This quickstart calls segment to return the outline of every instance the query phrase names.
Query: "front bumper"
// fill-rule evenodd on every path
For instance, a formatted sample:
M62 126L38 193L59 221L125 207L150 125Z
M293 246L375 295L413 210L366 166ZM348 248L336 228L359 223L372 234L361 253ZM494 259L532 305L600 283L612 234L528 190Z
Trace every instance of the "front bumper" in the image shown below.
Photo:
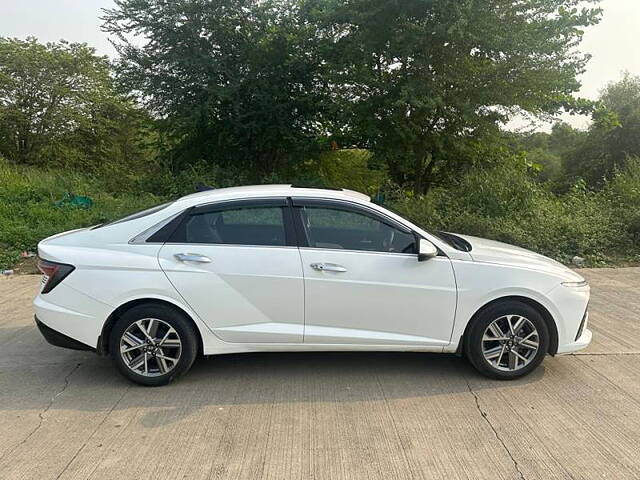
M588 307L583 315L575 338L573 342L566 344L560 346L557 353L560 354L574 352L586 348L590 343L592 339L592 332L587 329L589 317Z
M570 353L581 350L587 347L590 343L592 339L592 333L590 329L585 328L579 338L575 342L568 344L563 345L559 347L557 354L560 355Z
M55 346L76 350L96 351L95 349L63 334L49 327L40 321L37 316L34 316L36 325L47 342Z
M556 324L558 336L558 344L557 351L553 354L560 354L573 352L584 348L588 346L591 340L592 334L587 330L588 314L588 309L590 294L590 287L587 285L579 287L569 287L562 285L557 285L548 295L552 309L551 312Z

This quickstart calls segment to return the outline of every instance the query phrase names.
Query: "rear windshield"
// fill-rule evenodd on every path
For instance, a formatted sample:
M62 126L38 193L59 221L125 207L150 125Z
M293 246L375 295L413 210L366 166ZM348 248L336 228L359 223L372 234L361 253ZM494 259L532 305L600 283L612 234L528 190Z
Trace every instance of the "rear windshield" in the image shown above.
M126 222L144 217L155 213L160 211L164 209L174 202L166 202L168 203L161 204L139 212L134 213L125 217L106 223L95 226L93 229L101 228L106 226L113 225Z

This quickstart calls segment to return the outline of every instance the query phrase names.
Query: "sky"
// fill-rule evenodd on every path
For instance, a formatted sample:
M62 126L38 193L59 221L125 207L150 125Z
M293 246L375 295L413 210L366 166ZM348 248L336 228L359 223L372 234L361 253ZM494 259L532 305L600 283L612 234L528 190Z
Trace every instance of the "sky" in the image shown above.
M41 41L56 41L63 38L70 41L87 43L95 48L99 54L115 56L115 52L106 35L100 31L100 22L101 9L113 6L112 0L0 0L0 36L24 38L28 36L35 36ZM585 98L596 99L600 91L607 83L620 79L624 70L640 76L640 50L637 46L640 29L640 0L602 0L600 6L604 9L603 19L599 24L586 30L581 50L590 53L592 57L585 73L581 78L582 88L578 95ZM532 124L521 117L510 122L508 129L535 128L548 131L550 125L542 123ZM587 128L589 121L588 117L564 115L562 119L578 128Z

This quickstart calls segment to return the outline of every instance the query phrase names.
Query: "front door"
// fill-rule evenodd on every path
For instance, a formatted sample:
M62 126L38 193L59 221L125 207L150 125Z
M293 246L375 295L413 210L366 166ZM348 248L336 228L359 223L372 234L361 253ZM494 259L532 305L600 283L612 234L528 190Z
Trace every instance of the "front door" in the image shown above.
M305 343L328 344L393 345L418 345L441 346L449 344L454 320L456 301L456 288L451 261L444 255L422 262L417 261L417 236L402 225L370 209L346 202L294 199L294 213L303 245L300 250L305 279Z
M304 314L304 289L300 256L292 233L291 214L285 198L238 201L201 206L191 211L159 253L160 265L181 296L220 339L229 342L265 343L301 343L303 338Z

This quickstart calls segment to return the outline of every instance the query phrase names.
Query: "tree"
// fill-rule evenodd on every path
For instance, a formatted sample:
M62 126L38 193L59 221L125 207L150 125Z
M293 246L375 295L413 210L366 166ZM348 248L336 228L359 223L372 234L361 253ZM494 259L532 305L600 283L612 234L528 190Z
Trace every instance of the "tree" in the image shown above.
M80 164L84 166L92 166L108 157L115 149L125 146L118 143L118 136L131 125L126 119L132 115L132 106L115 93L106 57L96 56L94 49L82 44L64 42L41 44L34 38L23 40L0 37L0 153L17 162L47 164Z
M627 73L620 81L610 84L601 92L599 105L593 116L593 122L589 129L585 140L573 153L567 156L564 165L567 174L575 179L582 178L586 181L588 185L596 188L600 186L617 171L624 169L628 157L640 156L640 76L633 76Z
M584 27L597 23L601 10L591 7L579 8L579 4L597 3L574 0L349 0L307 0L305 9L319 26L319 34L323 40L334 97L340 103L347 127L339 133L352 137L359 146L372 148L376 156L385 158L395 182L412 186L415 192L424 193L436 182L449 175L463 162L483 161L475 146L496 134L497 126L513 113L524 110L535 115L553 115L562 109L583 111L589 104L571 97L580 85L576 78L584 69L589 56L576 52Z
M536 179L543 182L550 182L553 188L559 190L565 190L568 186L565 181L563 163L573 152L581 146L587 133L576 129L564 122L558 122L553 125L550 133L544 132L536 132L524 134L513 132L504 132L510 150L515 154L523 154L528 165L532 167L537 172Z
M175 169L200 159L223 166L232 166L252 172L257 179L305 158L315 147L323 129L321 92L323 85L317 74L321 61L317 54L313 27L302 18L294 0L219 0L208 2L184 0L169 2L161 0L116 0L114 8L105 11L103 29L115 36L115 44L120 56L117 71L121 82L136 93L140 102L163 121L163 134L169 141L169 154Z

